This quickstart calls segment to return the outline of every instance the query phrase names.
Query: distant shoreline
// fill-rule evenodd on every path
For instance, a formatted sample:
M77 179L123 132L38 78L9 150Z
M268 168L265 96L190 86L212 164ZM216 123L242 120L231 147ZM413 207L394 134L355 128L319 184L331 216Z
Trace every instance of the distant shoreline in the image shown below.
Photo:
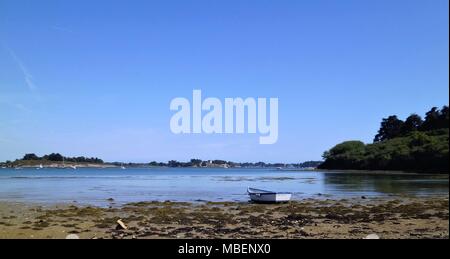
M315 172L338 173L348 173L358 175L370 174L387 175L442 175L444 176L449 174L449 172L421 172L411 171L389 170L366 170L344 169L329 169L307 168L290 168L264 167L230 167L226 168L222 167L204 167L192 166L182 167L160 166L153 166L146 164L124 164L124 169L136 169L140 168L145 169L156 169L160 168L173 169L232 169L262 169L275 170L281 172ZM112 163L94 164L96 163L81 163L67 162L65 163L54 162L50 163L39 163L22 165L22 164L12 167L1 167L0 169L37 169L42 164L42 169L72 169L72 167L79 168L108 169L121 168L122 166Z
M64 156L59 153L53 153L41 156L39 156L33 153L27 153L22 158L11 161L0 162L0 167L43 167L45 166L58 168L67 166L90 167L158 167L205 168L270 168L289 169L312 168L316 168L324 161L307 161L300 163L277 163L255 162L236 162L217 159L211 160L205 160L193 158L186 162L182 162L175 160L171 160L167 162L161 162L153 161L145 163L136 163L116 161L110 162L105 162L101 159L96 157L87 157L83 156L73 157L68 157Z
M146 164L123 164L124 169L131 168L153 169L162 168L171 169L169 168L188 169L260 169L265 169L283 172L315 172L338 173L345 173L359 175L367 174L388 175L448 175L450 172L420 172L412 171L390 170L367 170L345 169L329 169L307 168L289 168L267 167L226 167L228 168L215 166L209 167L190 166L182 167L173 167L165 165L161 166L153 166ZM123 166L108 162L101 164L92 163L60 162L54 162L48 163L48 160L47 163L34 163L20 164L10 167L1 167L0 169L17 169L21 168L26 169L30 169L39 168L41 164L43 169L71 169L71 167L80 168L110 169L116 168L120 168Z

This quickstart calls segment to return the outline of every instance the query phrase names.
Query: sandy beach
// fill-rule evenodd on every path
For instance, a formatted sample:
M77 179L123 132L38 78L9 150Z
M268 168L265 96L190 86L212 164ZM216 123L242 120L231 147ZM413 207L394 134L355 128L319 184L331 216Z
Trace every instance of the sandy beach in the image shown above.
M414 197L360 198L334 200L309 199L282 204L259 204L228 202L198 202L194 203L174 202L147 202L131 203L121 206L115 206L114 200L110 200L110 207L96 207L73 204L51 205L44 205L7 202L0 202L0 238L34 238L57 239L64 238L71 233L85 239L112 238L138 239L145 238L313 238L342 238L361 239L370 234L377 234L380 238L393 239L402 238L415 239L430 238L449 239L449 204L448 196L420 198ZM119 219L125 224L126 230L116 224Z

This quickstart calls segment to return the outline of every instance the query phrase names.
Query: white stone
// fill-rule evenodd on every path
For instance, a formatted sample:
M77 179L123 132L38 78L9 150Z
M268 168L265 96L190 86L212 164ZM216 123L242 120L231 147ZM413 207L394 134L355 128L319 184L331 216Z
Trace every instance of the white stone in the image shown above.
M380 237L376 234L371 234L367 235L364 239L380 239Z
M66 239L79 239L79 236L75 234L70 234L66 236Z

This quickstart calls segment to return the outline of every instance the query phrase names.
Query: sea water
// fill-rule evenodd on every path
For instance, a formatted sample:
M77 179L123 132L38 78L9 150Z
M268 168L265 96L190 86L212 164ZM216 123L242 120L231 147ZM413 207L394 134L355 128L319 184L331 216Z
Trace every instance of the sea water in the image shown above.
M0 201L48 203L74 203L96 205L100 206L119 205L130 202L145 201L185 201L189 202L206 201L232 201L245 202L249 200L245 190L250 187L275 191L293 192L293 199L316 198L345 198L365 196L381 196L404 195L424 196L437 195L448 195L449 189L448 175L430 175L366 172L353 173L349 172L309 171L283 171L272 169L248 169L244 168L228 169L202 168L128 168L124 170L117 168L106 168L50 169L46 168L38 170L34 168L27 169L0 169Z

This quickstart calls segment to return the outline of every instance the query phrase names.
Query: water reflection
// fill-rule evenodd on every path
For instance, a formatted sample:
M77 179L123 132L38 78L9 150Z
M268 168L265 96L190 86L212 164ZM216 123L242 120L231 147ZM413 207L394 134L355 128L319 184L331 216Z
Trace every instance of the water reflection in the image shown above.
M426 195L448 193L449 181L448 176L444 175L431 175L409 174L403 174L395 173L391 174L383 172L376 173L370 172L357 172L353 173L341 172L325 172L323 181L326 189L329 193L344 192L358 192L370 194L403 194Z

